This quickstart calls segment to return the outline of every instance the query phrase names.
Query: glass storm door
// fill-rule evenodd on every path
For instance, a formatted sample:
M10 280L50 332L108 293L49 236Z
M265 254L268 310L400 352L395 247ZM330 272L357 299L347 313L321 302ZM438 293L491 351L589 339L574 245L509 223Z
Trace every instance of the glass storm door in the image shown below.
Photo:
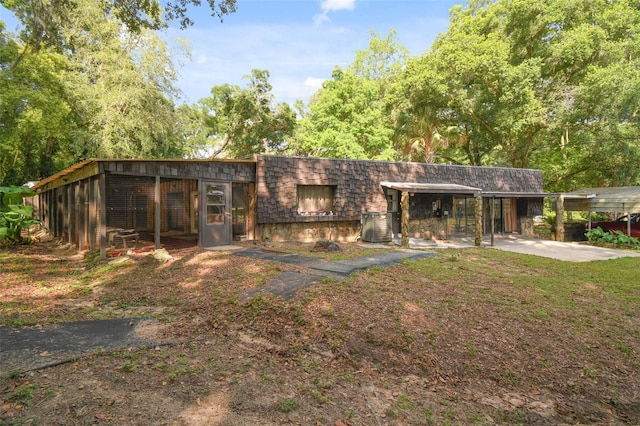
M202 228L202 238L201 243L202 247L210 247L230 244L231 240L231 192L229 183L209 182L204 181L201 185L202 203L201 218Z
M392 232L393 236L400 236L401 232L401 228L400 224L401 218L400 219L401 210L399 204L399 199L400 195L399 191L389 188L384 187L384 191L387 201L387 213L391 213L392 217Z

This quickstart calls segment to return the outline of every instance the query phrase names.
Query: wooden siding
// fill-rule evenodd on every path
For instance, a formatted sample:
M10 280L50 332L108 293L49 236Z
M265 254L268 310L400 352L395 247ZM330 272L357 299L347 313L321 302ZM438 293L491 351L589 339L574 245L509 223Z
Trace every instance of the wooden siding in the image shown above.
M387 210L387 201L380 183L384 181L430 183L449 183L477 187L485 191L542 192L542 174L538 170L440 165L431 164L272 156L257 156L255 161L211 160L87 160L38 183L40 209L39 214L52 234L83 249L103 248L106 230L119 216L109 209L113 195L108 187L111 180L116 180L140 192L141 198L130 207L129 216L139 214L135 221L146 222L146 229L154 229L153 224L159 222L162 232L177 227L188 233L191 229L191 193L198 190L197 183L200 179L249 184L247 227L247 238L258 237L259 224L302 223L300 229L311 230L332 227L331 222L355 223L360 221L362 213ZM331 186L335 188L333 216L302 216L297 213L297 185ZM409 211L414 219L428 219L434 216L430 204L437 198L442 204L442 210L453 211L451 195L416 194ZM519 198L517 203L518 216L527 211L529 216L542 213L542 199ZM166 208L171 196L183 219L173 223ZM156 182L160 182L159 195L161 209L155 206L156 195L154 191ZM137 222L130 225L125 221L114 226L137 228ZM146 196L146 209L142 207L142 196Z
M159 219L161 231L174 230L185 233L191 232L192 208L191 192L197 191L198 179L251 184L252 195L255 178L255 160L97 160L91 159L77 164L40 182L34 187L38 192L39 216L52 234L67 243L76 245L80 250L101 248L103 252L107 226L154 229L154 223ZM161 207L156 215L154 187L157 177L161 182ZM249 218L247 234L253 237L255 224L253 218ZM255 201L253 196L251 205L254 209ZM120 189L118 194L114 186ZM173 203L168 203L170 197Z
M69 168L40 182L34 186L34 190L37 189L43 192L84 180L96 175L99 173L98 164L90 160L78 164Z
M242 161L236 162L211 160L205 161L132 161L105 160L100 162L101 170L106 173L143 176L159 176L163 178L186 179L203 179L230 182L255 182L255 161Z

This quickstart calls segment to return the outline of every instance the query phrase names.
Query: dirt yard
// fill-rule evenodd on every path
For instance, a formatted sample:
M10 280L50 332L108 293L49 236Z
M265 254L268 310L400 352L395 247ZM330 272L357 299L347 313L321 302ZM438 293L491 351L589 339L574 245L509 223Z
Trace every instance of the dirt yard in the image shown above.
M614 424L640 424L640 291L638 258L576 264L479 248L440 251L434 258L361 272L344 281L327 279L297 295L291 303L266 295L244 300L243 295L284 271L298 270L293 266L241 257L229 253L191 249L172 252L173 259L161 264L144 252L106 261L51 243L0 250L0 317L4 326L32 327L57 322L90 319L140 317L149 319L138 333L159 343L149 348L108 351L98 348L74 361L37 371L11 372L0 380L0 424L83 425L87 424L244 425L297 424L301 425ZM269 249L324 256L303 245L275 245ZM341 257L355 257L369 253L358 245L342 245Z

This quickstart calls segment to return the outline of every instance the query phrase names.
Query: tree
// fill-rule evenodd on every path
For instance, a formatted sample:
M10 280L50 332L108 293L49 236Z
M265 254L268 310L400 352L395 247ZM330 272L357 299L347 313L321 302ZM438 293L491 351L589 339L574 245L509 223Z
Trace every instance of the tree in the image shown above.
M639 5L634 1L560 0L533 3L525 0L472 1L465 7L452 8L450 27L414 67L407 67L405 91L409 93L410 102L399 110L405 114L419 114L421 110L428 111L438 129L456 129L447 139L446 146L438 147L438 155L444 159L462 159L468 164L506 165L516 167L541 167L560 187L569 180L575 183L593 180L589 173L595 146L610 161L620 149L629 153L638 152L637 106L638 70ZM620 182L633 180L635 161L630 167L624 166L624 178L613 176L611 171L602 170L601 181ZM621 94L611 98L610 93Z
M174 157L182 152L177 144L176 117L171 96L177 92L173 85L176 75L168 48L152 31L143 30L139 33L124 32L117 20L105 19L100 8L88 5L74 15L69 28L64 30L66 38L75 40L74 55L70 58L72 68L68 79L69 95L81 129L76 135L79 140L77 155L81 157L160 158ZM81 28L91 28L87 32Z
M61 50L73 49L73 40L65 37L64 30L69 28L75 14L85 6L99 7L103 16L123 24L129 33L139 33L145 30L157 30L165 27L168 21L179 21L181 28L185 28L193 24L193 20L188 16L188 8L192 6L201 6L201 0L172 0L168 1L148 0L109 0L98 2L85 2L80 7L74 0L41 0L37 1L23 0L0 0L0 5L13 12L24 26L23 37L25 44L36 50L43 45ZM212 15L222 20L224 16L236 12L236 0L207 0Z
M407 56L407 50L397 42L394 31L385 39L379 38L377 34L372 33L368 50L358 51L354 61L346 70L336 67L330 80L325 81L322 88L313 96L309 106L309 110L300 121L299 131L291 145L289 152L296 155L308 155L328 157L391 160L395 157L391 138L393 134L391 123L385 110L385 98L392 82L398 76Z
M271 86L268 81L269 71L254 69L251 74L244 77L250 82L246 89L228 84L212 87L211 96L202 99L193 106L181 108L181 117L186 129L184 137L189 157L241 157L259 153L281 152L286 148L289 137L293 134L296 123L296 114L287 103L275 104Z
M84 2L80 7L74 0L0 0L0 4L13 12L23 25L19 37L13 37L4 30L4 23L0 24L0 184L20 183L41 178L88 157L173 157L182 155L173 100L176 90L173 86L176 76L170 52L153 31L165 27L165 19L178 20L183 28L193 23L187 13L188 6L200 6L200 0L113 0ZM213 15L220 18L235 11L235 0L207 0Z
M360 78L352 71L342 71L339 67L334 70L332 79L324 83L322 88L311 103L308 115L300 121L300 131L290 149L291 154L341 158L391 160L394 156L391 140L392 130L384 114L379 82Z
M65 97L68 61L65 57L49 49L43 49L24 58L19 67L11 68L13 64L23 51L24 45L4 31L0 32L0 185L21 184L28 180L35 180L55 173L66 162L60 148L71 144L74 126L71 108ZM0 31L5 26L0 21Z
M388 113L392 120L394 130L393 141L397 160L433 163L437 152L442 153L442 149L448 142L439 107L443 107L445 98L446 86L440 79L440 74L435 73L433 69L422 64L423 58L413 58L408 61L402 77L393 84L386 102Z
M28 180L36 180L50 175L80 160L90 157L153 158L178 156L182 154L177 137L175 112L171 97L176 91L173 87L175 71L165 45L150 30L142 30L138 33L127 33L116 20L107 18L97 2L89 2L74 14L59 31L64 39L73 41L73 46L66 50L59 50L43 45L28 52L30 47L3 31L0 35L0 97L3 107L0 111L0 181L6 184L21 184Z

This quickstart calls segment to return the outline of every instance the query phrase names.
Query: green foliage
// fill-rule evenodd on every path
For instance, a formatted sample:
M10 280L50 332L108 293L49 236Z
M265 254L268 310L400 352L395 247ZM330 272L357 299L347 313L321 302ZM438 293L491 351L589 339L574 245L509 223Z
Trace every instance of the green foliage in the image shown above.
M43 48L32 52L27 45L3 30L4 24L0 21L0 105L0 142L0 185L22 184L29 180L35 180L52 174L59 170L63 147L71 143L72 133L75 129L70 105L65 95L65 71L69 64L65 57L51 49Z
M172 86L177 76L168 47L152 31L142 30L138 33L123 33L119 22L112 18L105 18L98 4L91 3L78 10L73 16L65 33L76 40L74 52L70 59L72 68L66 81L71 94L69 98L74 111L82 121L83 126L78 133L77 149L72 153L78 157L125 158L174 158L182 155L178 139L175 110L171 97L178 91ZM91 32L78 32L84 26L91 28Z
M138 366L135 363L131 362L125 362L122 366L123 371L130 373L133 373L137 371L138 370Z
M448 140L446 137L449 132L455 132L455 129L448 129L439 115L439 107L437 100L443 98L446 90L445 85L440 80L441 76L437 73L433 73L430 67L423 67L422 58L408 60L404 76L392 85L387 101L387 108L390 112L394 128L393 141L396 152L396 159L406 161L414 161L432 163L436 161L436 153L441 153Z
M245 76L249 81L248 88L243 88L227 84L212 88L210 97L203 98L193 106L184 106L180 108L180 119L183 127L186 144L186 155L191 158L241 157L259 153L277 153L283 150L296 125L295 112L285 103L275 104L271 86L268 81L269 71L254 69L250 76Z
M290 148L293 154L338 158L370 159L387 160L393 159L391 140L392 130L384 115L383 107L380 97L380 83L374 80L365 80L358 77L352 72L336 68L333 73L333 79L325 82L316 99L312 102L308 116L302 119L296 141Z
M585 235L590 242L606 244L611 244L621 248L640 249L640 241L638 238L629 236L618 230L612 232L608 231L604 231L600 226L587 231Z
M472 1L452 9L450 29L437 39L429 52L408 62L404 73L393 93L392 113L395 123L395 142L401 158L450 163L542 168L549 189L566 190L580 186L625 185L636 184L640 175L640 153L638 117L640 77L640 7L633 1L602 2L563 0L533 3L527 0Z
M408 396L402 394L398 396L396 403L397 407L404 410L413 409L415 408L415 404L408 398Z
M393 32L385 39L381 39L375 34L371 34L369 50L357 52L355 62L345 70L339 67L334 68L332 76L314 96L310 104L309 111L300 121L298 132L289 146L289 152L295 155L303 155L340 158L389 160L396 158L392 143L393 128L387 112L385 99L393 80L398 76L406 55L406 49L399 44Z
M180 157L183 152L172 98L178 93L173 84L177 75L172 62L172 53L161 39L143 25L130 33L124 30L120 19L127 19L117 13L105 13L105 3L89 2L79 8L64 0L54 2L59 6L46 11L39 9L39 3L6 0L2 3L14 12L24 25L22 37L15 37L3 30L4 24L0 24L0 102L4 106L0 110L0 184L18 184L47 177L79 161L90 157L149 158ZM46 30L38 27L46 23L54 18L53 27ZM43 39L41 31L53 29L55 34ZM142 4L134 4L131 13Z
M12 11L20 20L24 26L22 36L36 46L47 46L61 48L71 46L74 40L66 37L63 31L79 8L77 3L69 0L50 0L43 2L34 2L22 0L0 0L0 5ZM153 0L108 0L101 2L96 2L100 7L101 14L116 19L123 28L132 33L138 33L148 30L156 30L166 27L165 20L179 22L182 29L194 24L188 13L192 6L201 6L200 0L179 0L175 1ZM222 19L225 15L236 12L236 0L208 0L212 15ZM86 2L83 6L90 5Z
M288 413L294 410L299 407L299 403L296 399L290 398L284 398L278 402L278 410L283 413Z
M552 232L554 233L556 232L557 218L555 214L548 214L543 216L543 223L544 223L550 226Z
M36 385L32 384L28 384L23 386L8 395L7 400L14 403L25 406L30 404L33 398L33 392L37 389Z
M227 85L213 87L210 97L176 108L174 53L152 30L165 27L165 19L178 21L183 28L193 23L187 12L198 0L88 2L80 7L68 0L27 1L0 0L0 4L13 12L23 26L18 35L11 34L0 24L0 185L18 184L45 177L88 157L151 158L179 158L242 157L257 153L282 153L330 157L542 168L547 190L562 191L582 186L633 185L640 180L640 27L640 6L634 1L555 0L547 3L524 0L472 0L451 10L450 27L424 55L408 60L407 50L399 44L393 31L383 38L372 32L368 49L356 52L354 62L345 68L338 67L311 100L308 110L299 104L294 108L275 101L267 70L252 70L247 87ZM236 11L236 0L208 1L213 14L220 18Z
M23 239L21 234L23 229L26 229L33 225L40 223L40 221L32 217L34 210L33 206L28 206L23 204L23 198L36 195L34 191L27 187L8 186L10 187L0 187L0 243L7 244L15 244L22 243Z

